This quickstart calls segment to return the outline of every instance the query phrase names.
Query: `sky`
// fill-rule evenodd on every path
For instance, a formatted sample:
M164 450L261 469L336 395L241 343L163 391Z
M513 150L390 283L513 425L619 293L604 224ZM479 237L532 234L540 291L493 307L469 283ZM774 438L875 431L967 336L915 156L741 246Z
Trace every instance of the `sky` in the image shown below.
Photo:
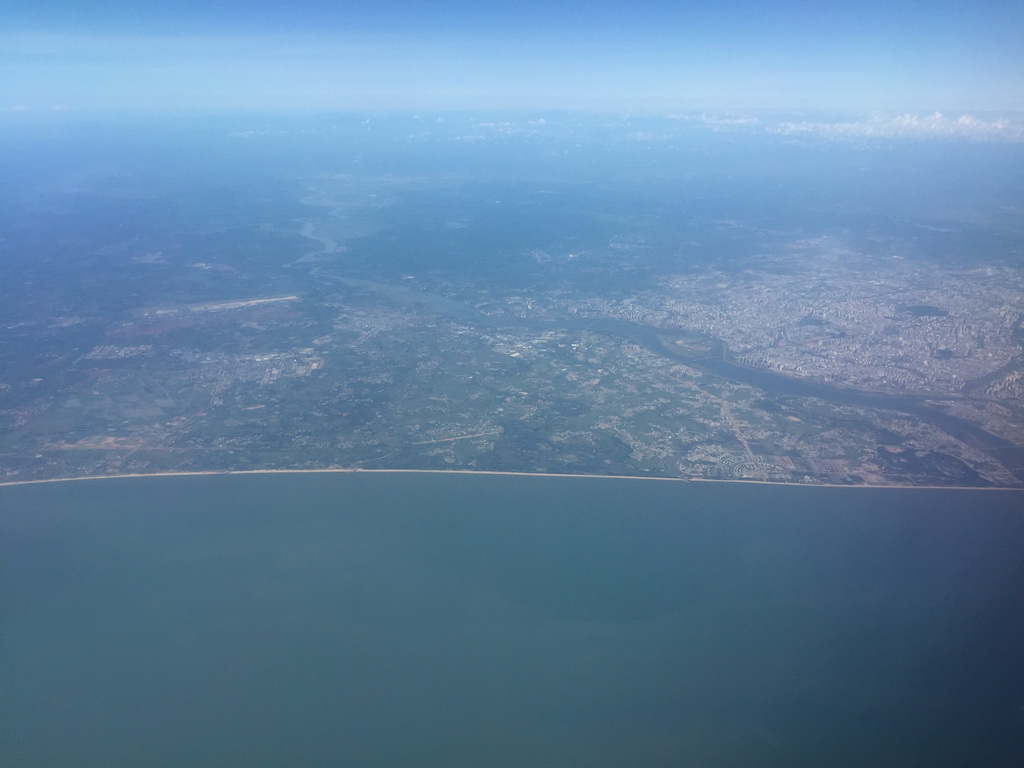
M0 32L0 110L25 112L42 110L172 112L283 112L449 110L791 110L998 113L1024 111L1024 2L1013 0L857 2L843 5L811 0L738 0L626 3L526 0L509 4L440 0L289 2L197 0L152 4L139 0L7 0Z

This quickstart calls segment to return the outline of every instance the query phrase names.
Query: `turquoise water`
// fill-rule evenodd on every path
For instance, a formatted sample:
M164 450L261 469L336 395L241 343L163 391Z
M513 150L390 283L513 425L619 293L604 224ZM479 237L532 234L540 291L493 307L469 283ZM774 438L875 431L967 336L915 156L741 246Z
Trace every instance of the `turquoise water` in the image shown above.
M567 478L356 473L145 478L0 488L0 723L0 764L13 766L344 765L361 766L909 766L1018 765L1024 755L1024 504L1014 492L844 489Z

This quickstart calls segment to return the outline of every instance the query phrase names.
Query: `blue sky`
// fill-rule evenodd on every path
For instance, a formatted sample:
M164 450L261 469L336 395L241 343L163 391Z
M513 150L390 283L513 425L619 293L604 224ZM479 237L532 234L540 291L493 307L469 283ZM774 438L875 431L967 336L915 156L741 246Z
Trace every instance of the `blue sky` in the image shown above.
M638 8L617 4L528 0L499 6L453 0L385 2L177 2L149 6L141 0L70 1L16 0L6 9L0 35L0 110L283 111L474 109L713 110L780 109L997 112L1024 111L1024 3L1014 0L978 0L974 2L860 2L843 8L821 1L646 3Z

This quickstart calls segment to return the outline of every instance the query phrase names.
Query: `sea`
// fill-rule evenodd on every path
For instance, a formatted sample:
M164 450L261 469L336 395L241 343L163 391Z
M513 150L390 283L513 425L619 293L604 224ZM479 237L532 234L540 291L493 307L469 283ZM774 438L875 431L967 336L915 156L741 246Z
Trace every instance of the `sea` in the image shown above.
M639 479L361 471L357 472L142 477L0 487L0 766L64 766L530 766L1020 766L1024 761L1024 495L1015 491L812 487Z

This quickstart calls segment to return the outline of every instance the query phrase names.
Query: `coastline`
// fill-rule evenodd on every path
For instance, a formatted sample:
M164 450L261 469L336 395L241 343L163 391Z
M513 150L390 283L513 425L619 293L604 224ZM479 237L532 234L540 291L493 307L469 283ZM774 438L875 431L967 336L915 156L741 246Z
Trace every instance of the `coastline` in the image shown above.
M802 483L787 481L747 480L694 477L671 477L566 473L521 472L494 470L436 469L371 469L334 467L336 468L298 469L218 470L204 471L120 474L8 481L0 482L0 488L5 487L71 482L141 478L190 477L228 475L313 474L428 474L571 478L611 480L639 480L684 483L736 484L793 487L898 490L1001 491L1024 492L1024 488L995 486L902 485L896 484L874 485L851 485L832 483Z

